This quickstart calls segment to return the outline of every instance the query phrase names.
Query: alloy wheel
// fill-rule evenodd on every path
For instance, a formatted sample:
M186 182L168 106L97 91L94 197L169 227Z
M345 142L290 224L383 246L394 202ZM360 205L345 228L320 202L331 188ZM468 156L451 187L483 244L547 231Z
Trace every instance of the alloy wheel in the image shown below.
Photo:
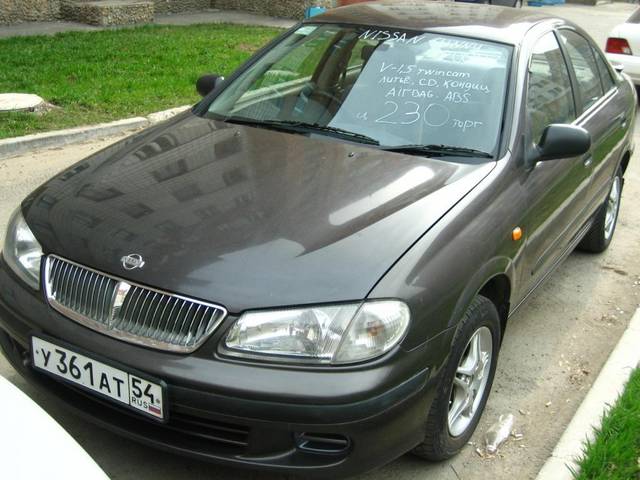
M606 205L605 226L604 231L605 239L609 240L613 234L616 223L618 213L621 194L621 180L619 176L615 176Z
M448 425L450 435L456 437L464 433L474 419L485 392L492 362L493 348L492 334L489 328L483 326L474 332L470 339L460 360L455 373L449 402Z

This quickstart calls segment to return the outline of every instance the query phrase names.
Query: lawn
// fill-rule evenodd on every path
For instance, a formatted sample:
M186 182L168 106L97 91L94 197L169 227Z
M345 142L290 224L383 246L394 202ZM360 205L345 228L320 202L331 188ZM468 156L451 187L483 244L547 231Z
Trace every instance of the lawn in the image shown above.
M585 455L580 464L580 473L575 477L579 480L594 480L598 479L617 480L635 480L640 479L640 368L632 374L624 393L603 420L601 428L597 433L595 441L586 447Z
M259 48L279 33L279 29L232 25L196 25L192 26L153 26L92 32L71 32L51 36L17 37L0 40L0 92L36 93L57 107L45 114L20 113L0 114L0 139L33 133L125 118L196 102L195 82L201 73L216 73L227 75Z

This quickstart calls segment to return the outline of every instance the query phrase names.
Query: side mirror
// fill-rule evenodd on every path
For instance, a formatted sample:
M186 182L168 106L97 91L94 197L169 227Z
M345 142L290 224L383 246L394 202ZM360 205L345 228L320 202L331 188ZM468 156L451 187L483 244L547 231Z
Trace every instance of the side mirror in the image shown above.
M545 128L540 141L537 147L533 147L530 156L530 163L532 166L539 161L545 161L554 160L578 156L586 153L590 150L591 144L591 137L588 131L583 128L575 126L563 124L552 124Z
M217 88L223 83L224 77L218 75L212 74L202 75L197 81L196 84L196 89L199 94L204 97Z

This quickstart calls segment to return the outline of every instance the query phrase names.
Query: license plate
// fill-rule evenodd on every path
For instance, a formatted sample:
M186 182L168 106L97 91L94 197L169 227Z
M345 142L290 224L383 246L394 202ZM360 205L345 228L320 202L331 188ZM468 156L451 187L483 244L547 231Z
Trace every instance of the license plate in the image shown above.
M31 339L31 347L33 366L37 369L93 392L148 416L161 420L165 420L165 388L159 383L150 381L142 377L91 358L66 347L61 346L33 335Z

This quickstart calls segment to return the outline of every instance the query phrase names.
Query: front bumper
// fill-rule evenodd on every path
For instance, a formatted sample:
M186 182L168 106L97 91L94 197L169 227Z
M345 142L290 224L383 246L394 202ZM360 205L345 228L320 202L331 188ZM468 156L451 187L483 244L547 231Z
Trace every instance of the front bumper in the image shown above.
M142 348L101 335L61 316L47 305L40 292L34 292L17 280L0 258L0 346L11 363L22 375L60 399L87 419L112 431L155 447L217 463L298 474L308 477L343 477L369 470L389 462L417 445L423 437L425 420L434 394L435 372L444 359L436 357L450 339L449 332L410 352L399 351L371 365L347 368L294 368L251 364L215 357L215 347L224 328L199 350L192 355L179 355ZM167 424L160 424L34 371L29 364L29 335L44 334L134 369L164 380L168 386L169 418Z

